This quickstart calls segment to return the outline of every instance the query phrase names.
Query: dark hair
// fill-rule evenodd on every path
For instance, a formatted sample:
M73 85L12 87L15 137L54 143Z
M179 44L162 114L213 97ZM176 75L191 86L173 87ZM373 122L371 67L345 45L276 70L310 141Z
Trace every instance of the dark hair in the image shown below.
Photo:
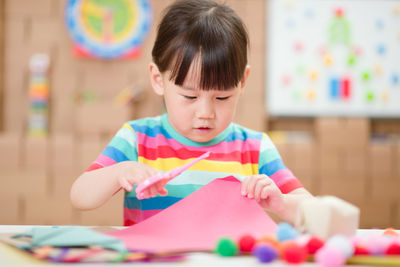
M158 67L161 73L171 69L170 80L174 80L176 85L182 85L185 79L192 61L198 56L201 64L200 86L202 90L207 90L214 89L223 90L227 90L238 85L243 77L245 68L247 63L247 51L249 40L245 26L241 20L233 10L226 5L207 0L184 0L176 2L167 8L159 25L156 40L152 52L153 61Z

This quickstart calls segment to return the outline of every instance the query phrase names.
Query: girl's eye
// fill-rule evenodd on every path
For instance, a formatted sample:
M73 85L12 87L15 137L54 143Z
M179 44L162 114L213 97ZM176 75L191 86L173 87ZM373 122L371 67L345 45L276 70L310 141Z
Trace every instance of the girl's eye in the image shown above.
M194 96L188 96L184 95L184 98L191 100L194 100L198 97Z
M229 99L229 95L228 97L217 97L216 99L221 101Z

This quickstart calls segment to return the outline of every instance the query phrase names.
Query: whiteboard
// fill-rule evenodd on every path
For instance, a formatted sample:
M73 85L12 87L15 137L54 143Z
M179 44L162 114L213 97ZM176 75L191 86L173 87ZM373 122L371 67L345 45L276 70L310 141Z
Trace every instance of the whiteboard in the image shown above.
M400 0L292 0L269 0L267 5L266 62L266 95L265 103L267 111L273 116L357 116L380 117L400 117Z

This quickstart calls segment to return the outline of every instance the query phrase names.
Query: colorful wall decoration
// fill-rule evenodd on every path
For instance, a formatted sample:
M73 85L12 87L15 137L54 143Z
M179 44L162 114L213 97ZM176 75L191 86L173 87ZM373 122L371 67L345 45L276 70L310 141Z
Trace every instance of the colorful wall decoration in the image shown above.
M377 0L366 1L358 0L323 0L269 0L267 7L267 25L266 43L267 49L266 58L267 62L266 75L266 108L272 116L358 116L381 117L400 117L400 2L396 0L381 1Z
M38 137L43 137L47 136L48 132L49 99L49 79L48 75L50 62L50 57L46 54L35 54L31 57L29 65L30 71L29 94L29 107L28 130L28 135Z
M65 12L65 18L67 29L75 44L74 49L76 55L84 57L105 59L126 58L133 58L139 53L140 47L151 29L153 13L149 0L69 0L66 5Z

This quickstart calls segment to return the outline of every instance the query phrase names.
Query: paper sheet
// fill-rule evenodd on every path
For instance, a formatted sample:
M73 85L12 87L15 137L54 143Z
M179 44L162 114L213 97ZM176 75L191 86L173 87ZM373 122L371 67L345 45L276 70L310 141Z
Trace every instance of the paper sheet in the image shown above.
M123 241L128 250L154 252L212 251L220 237L229 237L236 240L245 234L250 234L256 237L261 237L275 232L277 225L259 205L255 200L241 196L241 183L233 177L229 177L222 179L216 179L182 200L150 218L126 229L106 233Z

